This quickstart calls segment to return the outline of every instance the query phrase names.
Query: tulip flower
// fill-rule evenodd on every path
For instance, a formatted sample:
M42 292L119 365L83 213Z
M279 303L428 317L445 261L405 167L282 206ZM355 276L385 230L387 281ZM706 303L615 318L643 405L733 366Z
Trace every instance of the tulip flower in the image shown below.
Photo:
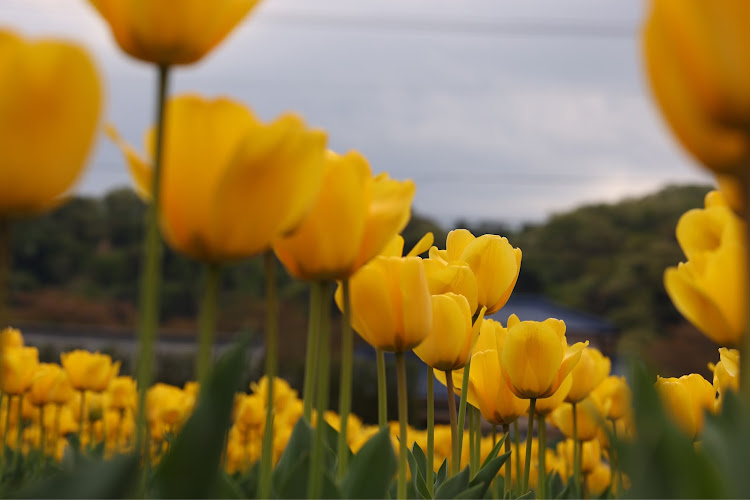
M439 257L437 248L433 246L430 250L430 258L424 261L425 270L430 291L434 295L450 292L464 296L468 301L470 309L473 312L478 310L478 295L477 280L468 264L460 261L455 261L447 262Z
M76 350L61 354L61 363L68 375L73 388L80 391L84 391L88 390L96 392L101 392L107 389L112 379L117 376L121 363L118 361L113 363L111 357L108 355L97 352L93 353L83 350Z
M747 17L744 2L706 2L699 0L653 0L643 33L643 45L648 77L657 102L666 120L684 147L704 165L715 172L740 174L746 173L750 154L750 135L746 125L750 119L750 73L747 62L750 57L750 40L746 26Z
M598 440L590 440L583 443L581 447L583 452L582 455L582 467L581 472L585 474L591 474L601 461L601 448ZM557 443L557 453L564 461L567 466L566 470L568 476L571 470L574 459L574 450L575 444L572 439L567 439Z
M137 391L136 382L132 377L124 376L119 376L112 379L108 387L109 401L110 407L123 411L130 410L135 410L137 405Z
M477 285L477 299L478 307L487 306L486 314L490 315L501 309L508 300L517 280L520 269L522 253L520 249L512 247L506 238L495 235L486 234L476 238L472 233L465 229L457 229L449 233L446 242L446 249L431 251L431 258L439 258L448 263L459 261L466 263L472 271L476 279Z
M102 86L96 69L89 55L77 45L55 40L28 41L8 31L0 30L0 77L3 83L0 98L0 218L32 215L52 209L63 201L65 195L80 175L93 144L102 105Z
M188 0L181 2L178 9L170 0L90 0L91 4L95 7L110 26L113 35L120 48L134 58L161 65L180 64L191 64L198 61L219 44L260 0L215 0L208 2L201 0Z
M29 401L36 406L41 406L51 403L62 405L66 403L73 398L74 391L67 374L58 364L42 363L37 366L28 394Z
M719 348L720 360L713 368L714 377L713 378L713 385L719 396L717 400L717 409L720 408L723 397L727 390L738 392L739 385L740 352L735 349Z
M610 359L602 354L598 349L591 347L587 347L581 351L581 357L569 375L572 379L572 386L565 399L567 402L576 403L582 400L606 378L610 371L611 367Z
M0 390L5 394L18 396L24 394L32 384L38 363L38 350L34 347L10 347L2 350L0 354Z
M565 399L572 386L573 380L569 374L563 381L556 391L550 396L546 398L541 398L536 401L535 411L537 414L547 416L565 402Z
M601 402L604 410L605 417L610 420L618 420L624 417L630 413L632 409L632 393L624 377L614 376L608 376L593 391L595 398Z
M24 342L23 337L19 329L8 327L0 331L0 352L7 348L18 347L24 347Z
M746 223L732 212L719 192L714 191L706 195L705 208L687 211L679 220L676 231L678 241L688 261L667 269L664 275L665 287L674 305L685 317L714 342L725 345L738 345L744 334L747 312L746 307L747 285L745 280L746 260Z
M588 441L596 438L603 420L601 404L596 398L589 396L575 405L575 407L571 404L563 404L553 411L550 416L552 422L564 435L572 440L576 439L580 441ZM577 421L577 435L574 431L574 416L573 411L575 411L575 418Z
M405 227L410 217L412 200L416 189L413 181L396 181L383 174L373 177L367 161L361 154L353 151L343 155L328 152L324 176L320 194L300 226L291 235L275 240L274 247L277 256L291 274L299 279L311 281L346 279L383 250L393 237Z
M665 378L659 377L655 385L668 414L685 434L693 440L701 433L705 419L704 415L707 410L713 410L715 401L715 392L713 386L699 374L691 374L676 378Z
M301 119L293 115L285 115L268 125L261 123L243 104L224 98L208 100L193 94L170 99L167 121L171 124L166 131L163 163L161 224L165 240L176 250L198 260L216 263L253 256L269 248L273 240L295 228L307 211L317 195L322 178L326 136L323 132L306 128ZM122 150L129 164L138 192L149 200L151 195L151 165L110 129L110 134ZM145 140L151 145L154 132L150 131Z

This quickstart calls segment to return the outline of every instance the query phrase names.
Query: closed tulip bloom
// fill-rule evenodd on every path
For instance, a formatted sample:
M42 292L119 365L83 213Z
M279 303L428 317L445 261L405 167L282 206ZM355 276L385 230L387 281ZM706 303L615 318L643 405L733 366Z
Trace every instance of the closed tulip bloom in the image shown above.
M8 327L0 331L0 352L6 348L17 347L24 347L24 342L23 337L19 329Z
M570 377L572 377L572 386L565 400L568 402L575 403L582 400L606 378L610 371L611 365L610 359L602 354L598 349L591 347L586 347L581 353L580 359L570 373Z
M83 350L75 350L61 354L61 363L68 375L73 388L77 390L90 390L96 392L101 392L107 389L111 380L119 373L120 361L113 363L111 357L108 355L97 352L93 353Z
M10 347L0 352L0 390L4 393L11 395L20 395L27 391L31 385L38 363L38 350L34 347Z
M90 0L91 4L95 7L110 26L113 36L122 50L137 59L162 65L179 64L190 64L198 61L222 41L256 4L260 0L215 0L208 2L201 0L184 0L177 6L169 0Z
M126 376L119 376L112 379L108 387L109 401L110 407L120 410L135 410L137 406L137 386L136 382L132 377Z
M414 348L426 338L432 328L432 299L428 289L422 259L418 257L376 257L351 278L350 287L352 326L369 344L378 349L394 352L404 352ZM341 294L337 294L337 301L341 302Z
M598 440L591 440L582 443L581 470L582 474L588 474L594 471L597 466L601 463L601 448ZM574 448L574 439L566 439L558 443L556 450L559 456L566 462L567 468L571 475L573 470Z
M479 335L479 328L482 322L483 312L472 326L472 313L467 300L464 296L449 292L441 295L432 295L432 327L428 336L413 350L418 357L428 365L437 370L447 371L462 368L466 365L471 357L474 345Z
M478 307L487 306L486 314L491 315L503 307L509 298L517 280L520 269L522 254L520 249L512 247L506 238L495 235L486 234L476 238L470 231L463 229L458 229L450 232L446 241L446 250L433 252L431 258L441 257L447 264L456 261L465 262L473 272L477 283L477 297Z
M711 2L696 0L679 1L665 0L652 0L650 12L643 33L643 44L648 75L652 90L666 120L684 147L705 166L717 172L745 172L750 158L750 135L747 128L750 118L750 38L746 28L750 12L745 2L720 0Z
M598 498L602 496L607 489L612 483L612 473L609 465L605 462L599 461L594 467L588 475L586 479L586 484L592 498L596 497Z
M565 399L572 386L573 380L569 374L563 381L556 391L549 397L538 399L535 406L535 413L543 415L548 415L565 403Z
M472 313L478 310L478 291L476 278L468 264L460 261L455 261L447 262L438 256L438 251L435 246L430 249L430 258L424 261L425 270L430 291L434 295L451 292L464 296L467 300Z
M508 320L508 331L501 356L501 364L504 376L514 394L521 398L543 398L551 396L558 389L580 358L581 352L588 343L578 343L568 348L565 333L565 325L563 321L551 318L542 322L528 321L521 322L516 315L511 315Z
M299 227L291 234L274 242L274 249L278 258L292 275L301 280L342 280L349 277L362 266L381 252L406 225L410 219L412 202L416 188L412 181L396 181L383 174L373 177L367 160L357 152L353 151L343 155L328 152L322 187L316 201Z
M73 398L74 391L67 374L58 364L42 363L37 366L28 394L29 401L38 407L49 403L60 404L65 404Z
M596 439L603 419L602 409L598 400L591 396L589 396L575 405L577 424L577 432L579 440L584 441ZM551 421L565 436L572 439L574 437L573 428L573 404L564 404L555 409L551 414Z
M714 408L715 398L715 392L713 386L699 374L691 374L676 378L665 378L659 377L655 385L667 412L681 430L689 437L694 440L702 431L705 418L705 412Z
M677 239L688 260L666 270L664 276L665 287L672 301L681 314L713 341L725 345L738 345L743 336L747 317L746 305L747 285L745 281L746 257L745 222L730 209L719 192L711 192L706 196L705 209L696 209L686 212L679 220L676 231Z
M612 375L607 377L595 388L593 392L596 398L601 402L606 419L617 420L622 418L629 414L632 409L632 393L628 384L624 377Z
M243 104L224 98L209 100L192 94L170 99L164 143L160 217L164 238L171 247L195 259L208 262L220 262L250 257L268 249L274 239L290 231L298 225L317 195L322 178L326 137L323 132L308 129L299 117L287 114L268 125L261 123ZM152 174L150 164L110 129L110 133L125 154L138 190L145 197L150 199ZM148 151L153 152L154 131L150 130L146 139Z
M27 41L8 31L0 30L0 77L2 84L0 95L0 216L9 217L32 215L52 209L63 201L65 195L79 177L94 141L102 104L102 88L96 68L87 53L77 45L53 40Z

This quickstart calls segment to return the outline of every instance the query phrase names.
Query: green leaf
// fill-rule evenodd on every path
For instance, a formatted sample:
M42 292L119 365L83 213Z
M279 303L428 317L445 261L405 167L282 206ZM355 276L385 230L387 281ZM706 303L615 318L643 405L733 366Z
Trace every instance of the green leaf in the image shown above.
M518 497L518 500L527 499L529 499L530 500L535 498L534 491L532 490L527 491L525 494Z
M216 365L206 382L202 385L197 405L192 415L187 421L169 451L156 468L153 485L155 495L164 498L201 498L215 496L221 456L224 447L225 435L230 424L230 419L235 393L239 388L240 377L245 366L246 341L231 349Z
M427 478L427 458L424 452L419 445L415 442L413 445L411 452L413 455L420 472L423 478Z
M552 498L557 498L559 494L563 491L565 487L560 476L557 472L554 472L547 477L547 486L546 491L548 492L548 496Z
M453 498L460 499L476 499L483 498L484 494L486 493L487 485L483 484L478 484L467 489L461 492Z
M246 496L237 481L221 470L217 484L217 498L236 499L244 499Z
M313 430L304 418L299 418L293 429L291 436L273 472L273 483L276 490L281 491L287 481L294 478L292 471L297 465L301 461L310 454Z
M507 434L504 434L502 438L494 445L491 451L485 459L480 468L484 468L488 463L499 455L499 452L505 441L507 437Z
M385 428L380 431L369 440L351 460L347 473L341 484L341 491L346 498L383 498L387 492L397 468L397 463L391 441L389 430Z
M469 487L469 467L467 466L456 475L449 478L442 483L440 487L436 490L434 498L437 499L443 499L454 498L463 491Z
M482 485L485 487L479 491L482 493L476 498L482 498L489 487L493 479L497 474L500 469L510 456L510 452L508 452L498 457L497 457L490 461L487 465L482 467L471 481L470 486Z
M433 491L436 491L442 484L445 480L447 476L447 459L444 459L435 477L435 482Z
M43 481L32 484L13 493L10 497L19 498L130 498L135 494L134 489L137 483L139 459L134 455L121 455L108 461L85 459L81 461L71 470L58 473Z

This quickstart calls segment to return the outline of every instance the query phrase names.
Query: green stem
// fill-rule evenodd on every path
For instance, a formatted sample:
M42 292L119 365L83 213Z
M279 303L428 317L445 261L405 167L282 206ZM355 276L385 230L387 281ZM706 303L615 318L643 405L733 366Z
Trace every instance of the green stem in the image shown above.
M511 493L512 473L513 463L513 456L510 456L505 463L504 492L504 497L507 496L509 497ZM510 424L503 424L503 432L505 436L505 441L504 445L506 453L511 452L510 428Z
M378 398L378 415L379 427L381 430L387 427L388 423L387 418L387 394L386 371L384 351L376 348L377 376Z
M432 499L434 491L434 368L428 365L427 368L427 454L426 481L429 494Z
M573 477L574 493L577 497L581 496L581 467L579 452L578 427L576 402L571 402L572 410L573 432Z
M42 456L42 460L46 460L46 430L44 424L45 404L41 404L39 408L40 441Z
M468 416L469 434L469 458L470 478L474 479L473 478L477 471L477 467L478 465L475 460L475 446L476 448L475 437L476 429L475 429L474 406L469 405L467 409Z
M481 463L481 440L482 436L481 429L481 413L478 408L474 408L475 428L475 445L474 449L476 454L475 461L477 465L477 472Z
M323 454L325 447L325 428L324 413L328 409L329 393L330 352L329 339L330 335L329 328L330 317L329 312L329 284L325 282L317 282L314 286L320 287L320 328L316 398L316 404L317 422L315 431L310 465L310 469L307 498L320 498L322 491L323 461Z
M154 359L154 346L159 318L159 295L161 284L161 270L162 248L158 222L160 205L161 170L163 161L163 140L165 133L166 101L169 72L169 67L165 65L158 65L158 82L156 112L156 132L152 181L152 200L147 209L145 234L142 259L143 263L141 276L138 312L138 340L137 385L139 392L139 408L136 431L137 441L136 449L139 454L143 452L144 430L146 426L146 393L152 382ZM145 477L140 483L145 486Z
M619 443L617 435L616 422L615 420L611 420L613 429L613 436L612 443L610 443L610 451L612 455L612 476L613 480L612 482L616 487L616 495L622 495L622 476L619 465Z
M60 438L60 430L61 414L61 410L63 405L59 404L55 404L55 411L54 434L54 438L52 452L53 456L56 456L58 442Z
M83 450L83 446L85 427L85 404L86 390L81 390L80 412L79 417L79 445L81 450Z
M406 377L406 366L404 352L395 353L397 369L398 399L398 408L400 432L400 447L397 490L397 499L406 499L407 481L407 435L408 407Z
M24 425L23 424L23 404L24 394L18 395L17 422L16 448L15 450L13 464L13 470L17 469L18 460L19 460L22 453L22 438Z
M348 420L351 406L353 367L353 333L351 325L351 315L350 284L348 279L344 279L342 283L343 297L343 308L341 354L340 386L339 393L339 404L340 430L338 438L338 479L342 480L347 471L349 450L347 438Z
M544 414L538 414L538 442L539 446L538 451L538 476L537 499L543 499L546 497L546 459L545 455L546 451L546 418Z
M459 459L462 455L463 437L465 427L466 409L468 393L468 388L470 372L471 360L469 361L463 370L462 385L459 405L458 414L458 449Z
M517 473L516 471L516 490L518 496L522 495L521 486L522 477L522 473L520 457L520 436L519 429L518 420L513 422L514 436L515 447L516 451L515 456Z
M454 384L451 370L445 370L449 412L449 418L451 429L451 448L452 452L451 461L450 476L454 475L458 473L460 461L458 439L458 429L455 399Z
M220 265L216 263L207 263L204 267L204 289L203 298L201 304L199 322L199 348L198 355L196 359L196 372L199 383L204 384L210 371L213 358L213 347L216 327L217 307L217 300L220 281Z
M308 333L306 359L303 390L304 404L304 417L308 422L312 423L312 412L314 400L314 393L317 362L319 347L320 313L320 289L317 285L313 284L310 290L309 310L308 321Z
M524 468L524 473L523 490L525 494L529 491L529 480L531 460L534 418L535 410L536 398L530 398L529 416L527 433L526 452Z
M9 322L9 306L10 282L12 267L12 254L10 220L4 217L0 217L0 328L5 327Z
M267 306L266 313L266 367L267 389L266 414L261 454L260 477L258 487L258 498L270 498L271 494L273 459L274 382L277 373L278 311L275 265L275 255L269 250L264 253L264 262Z

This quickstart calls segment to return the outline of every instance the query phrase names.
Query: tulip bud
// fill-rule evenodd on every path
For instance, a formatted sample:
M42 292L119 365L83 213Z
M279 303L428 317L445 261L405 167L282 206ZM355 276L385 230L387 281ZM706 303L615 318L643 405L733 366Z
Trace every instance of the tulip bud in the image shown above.
M691 374L676 378L665 378L659 377L655 385L667 412L677 425L688 437L695 440L702 430L705 418L705 411L714 409L715 393L713 386L699 374Z

